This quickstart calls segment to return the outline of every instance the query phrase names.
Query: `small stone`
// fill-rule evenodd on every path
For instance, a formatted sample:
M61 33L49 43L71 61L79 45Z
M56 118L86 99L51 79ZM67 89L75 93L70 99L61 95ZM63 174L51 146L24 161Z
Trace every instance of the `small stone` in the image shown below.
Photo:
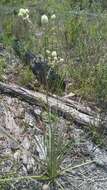
M25 137L22 143L22 144L26 151L27 150L30 148L30 142L28 138L26 137Z
M49 190L50 189L48 184L44 184L42 188L42 190Z
M26 151L24 151L22 156L23 164L27 164L28 162L28 156Z
M41 114L41 110L38 106L34 111L34 112L36 115L40 115Z
M20 150L18 150L14 153L14 157L15 161L19 161L20 159L21 154Z

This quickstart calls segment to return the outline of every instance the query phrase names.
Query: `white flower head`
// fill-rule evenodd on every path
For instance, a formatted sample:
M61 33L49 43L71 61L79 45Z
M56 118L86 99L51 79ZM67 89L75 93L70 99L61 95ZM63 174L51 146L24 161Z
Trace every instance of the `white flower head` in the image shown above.
M20 8L18 15L19 16L23 18L24 20L29 18L29 10L27 9Z
M45 53L50 54L50 51L48 50L45 51L47 52Z
M59 61L62 63L64 62L64 59L62 58L61 57Z
M58 59L56 55L54 58L54 61L57 61Z
M52 52L52 57L57 57L57 52L55 51Z
M52 16L51 14L51 19L54 20L56 19L56 15L54 13Z
M51 57L49 55L48 57L48 61L50 62L51 61Z
M30 24L31 22L30 18L29 20L29 15L26 15L26 17L23 17L23 20L27 20Z
M48 21L48 16L44 14L44 15L41 16L41 24L46 25L44 24L48 24L49 20Z
M27 14L29 14L29 10L27 9L25 9Z
M25 14L25 9L21 8L19 10L18 16L23 16L24 12Z

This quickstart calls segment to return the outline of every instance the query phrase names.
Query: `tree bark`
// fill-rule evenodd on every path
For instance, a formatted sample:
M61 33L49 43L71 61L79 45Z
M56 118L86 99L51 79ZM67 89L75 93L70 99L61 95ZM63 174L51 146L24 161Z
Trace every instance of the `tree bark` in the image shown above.
M49 108L48 109L53 112L55 112L59 113L57 114L62 116L68 120L72 120L80 124L87 125L93 125L97 127L98 127L101 121L100 114L92 110L90 107L86 106L83 105L75 101L68 99L62 98L57 96L51 95L48 96L42 93L38 92L31 91L17 85L9 84L7 84L0 82L0 93L3 94L13 97L16 97L22 100L23 101L27 102L30 104L34 105L38 105L44 108L45 109Z

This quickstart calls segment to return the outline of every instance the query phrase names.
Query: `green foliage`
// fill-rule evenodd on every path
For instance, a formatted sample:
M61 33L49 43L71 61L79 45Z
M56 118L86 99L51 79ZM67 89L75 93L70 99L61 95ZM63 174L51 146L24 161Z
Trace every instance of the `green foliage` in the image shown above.
M0 3L0 4L5 5L9 5L7 4L12 5L18 5L22 4L26 2L31 2L28 0L17 0L19 1L15 0L1 0ZM33 3L33 0L32 1Z
M44 112L43 111L42 116L44 122L49 124L50 122L54 123L52 122L57 122L58 121L58 117L54 114L52 113Z
M100 102L102 102L107 101L107 65L106 63L102 64L104 63L101 63L97 65L95 73L95 93L98 100L100 100Z
M0 80L3 80L3 76L5 72L5 66L6 68L5 60L0 58Z
M1 22L0 27L0 31L1 29L0 34L0 44L1 42L5 44L5 45L10 47L11 46L12 38L13 38L12 33L13 21L13 17L9 15L5 16L7 15L4 14L5 12L6 11L0 13L0 24Z
M32 27L27 23L16 16L13 17L13 12L5 17L3 17L3 25L4 33L0 36L0 40L7 45L11 46L13 41L14 37L19 40L20 44L15 44L18 52L22 58L27 49L36 50L45 55L46 51L45 51L49 46L51 50L57 50L57 52L62 54L65 59L67 64L58 66L57 70L73 81L71 89L83 96L90 99L100 101L107 101L107 52L106 54L107 46L106 48L107 40L107 17L106 12L104 13L101 12L101 8L98 3L90 3L90 0L75 0L63 0L63 4L60 0L47 0L49 1L42 0L38 1L16 0L1 0L0 4L8 4L12 6L18 5L20 7L21 6L35 3L36 6L30 9L30 18L34 21L34 32ZM38 146L42 148L45 155L43 162L43 167L45 176L37 176L29 177L36 179L47 179L51 182L55 182L59 176L63 174L61 167L62 163L70 149L73 141L68 141L64 136L62 131L57 126L58 122L58 118L54 115L50 113L44 113L45 121L48 125L44 134L43 148L40 141ZM25 86L29 86L34 82L35 78L32 72L28 66L26 66L20 71L19 76L19 83ZM51 14L55 13L57 15L57 19L54 27L49 25L50 28L42 28L40 22L40 16L44 13L48 15L50 19ZM5 61L2 59L0 59L0 79L1 81L5 70ZM92 134L95 141L98 145L100 142L99 136L94 128ZM38 40L35 36L35 32L40 32L43 31L43 38ZM72 169L72 166L69 166L65 171ZM90 12L94 13L98 15L96 16L91 15ZM35 11L37 15L33 15ZM8 179L4 179L4 183ZM59 89L61 84L58 84ZM57 30L57 26L59 27Z
M70 56L69 65L69 72L70 78L72 78L74 82L72 86L72 89L79 93L81 95L86 97L87 98L99 101L107 101L107 96L106 98L107 90L106 84L107 76L106 74L107 68L106 62L107 58L106 48L107 36L107 18L106 13L102 14L102 20L101 18L101 14L91 18L87 14L87 12L83 12L80 16L74 16L67 22L65 26L67 38L67 40L69 48L72 48L72 55Z
M27 86L31 85L31 82L32 84L35 80L35 77L32 72L31 69L30 70L28 66L27 66L21 70L19 74L20 80L19 78L19 83L25 86Z
M47 170L47 174L51 180L52 178L53 180L53 181L60 175L61 169L61 164L64 159L66 154L69 152L69 148L71 148L71 146L69 146L73 143L71 142L70 142L65 139L64 138L63 133L60 128L59 130L57 127L57 122L54 126L54 124L50 124L50 126L48 130L48 132L45 138L45 142L47 155L46 154Z
M62 2L59 0L49 0L47 1L43 0L37 1L21 0L16 2L16 0L3 0L0 3L13 6L15 5L29 8L30 12L30 18L33 24L33 28L29 23L18 18L16 13L14 16L14 11L7 15L7 17L4 16L2 22L4 31L2 35L0 35L0 40L11 47L14 37L19 39L21 43L20 54L21 59L26 50L30 50L34 52L39 52L44 55L45 50L49 48L49 50L56 50L59 55L64 55L61 57L65 58L67 65L59 65L57 68L58 72L64 73L65 77L71 79L73 82L71 90L73 90L83 96L90 99L100 101L107 101L107 97L106 96L107 92L106 81L106 57L107 29L107 17L106 10L102 13L102 3L98 1L83 0L79 1L69 0L68 1L64 0ZM49 23L48 28L41 27L40 19L42 14L48 15L49 19ZM57 18L54 27L50 21L50 17L54 12ZM40 37L36 37L35 32L39 33L39 32L43 31L43 35ZM30 6L32 3L34 6ZM100 70L98 68L100 64ZM18 12L18 8L16 12Z
M85 129L86 131L86 127L87 129L87 133L88 133L94 143L99 146L103 146L102 147L106 145L105 142L103 130L104 130L103 126L100 128L96 128L96 127L92 125L93 126L89 126L88 128L85 126L84 130Z

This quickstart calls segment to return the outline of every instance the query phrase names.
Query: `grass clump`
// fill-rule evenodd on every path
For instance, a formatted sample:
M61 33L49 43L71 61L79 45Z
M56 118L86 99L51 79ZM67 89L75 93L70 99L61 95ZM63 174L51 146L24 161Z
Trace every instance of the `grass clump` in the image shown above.
M88 161L84 163L74 166L72 166L72 164L65 166L65 163L63 167L63 163L65 159L70 152L74 144L75 143L71 140L73 139L67 139L64 134L63 127L59 122L58 118L57 117L55 122L55 116L51 115L51 113L50 112L48 116L49 124L46 124L45 129L45 130L41 139L40 139L36 136L34 137L37 147L38 152L39 150L39 156L40 162L38 161L38 157L36 158L36 155L35 158L40 165L41 171L41 173L38 177L37 175L21 176L10 177L6 178L7 177L2 178L1 176L0 181L0 183L3 184L12 181L18 181L26 179L27 180L32 180L32 179L48 182L49 185L57 185L60 189L64 190L63 186L59 183L59 178L62 176L67 175L67 172L73 171L72 170L83 166L89 164L93 163L95 161Z
M34 83L35 79L35 77L31 70L27 65L26 67L25 67L20 71L19 76L19 83L22 85L27 87L28 86Z

